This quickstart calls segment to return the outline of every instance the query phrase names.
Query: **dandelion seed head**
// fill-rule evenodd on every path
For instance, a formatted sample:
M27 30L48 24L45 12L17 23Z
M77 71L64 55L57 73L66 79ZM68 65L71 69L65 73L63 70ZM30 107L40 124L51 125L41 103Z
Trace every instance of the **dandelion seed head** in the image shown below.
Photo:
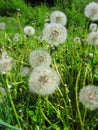
M59 44L63 44L66 40L67 36L67 32L66 28L61 25L62 24L54 23L50 23L52 24L47 24L44 28L43 32L43 36L42 39L44 40L49 44L53 45L54 46L58 46Z
M29 61L31 66L34 67L38 67L36 66L42 65L49 66L50 65L52 60L51 61L51 57L47 51L43 50L35 50L31 52L30 55Z
M56 72L57 71L55 71L48 67L40 66L38 67L36 67L31 74L29 80L29 87L30 91L40 95L48 95L54 93L57 88L57 87L59 84L59 78Z
M12 58L9 57L5 51L4 53L3 51L2 56L0 60L0 74L4 74L10 71L11 71L12 67L11 61L12 63Z
M29 68L27 67L23 67L20 72L20 73L22 77L27 76L29 72Z
M4 99L2 98L7 96L4 88L0 87L0 103L4 102L3 101L2 99Z
M6 23L2 22L0 22L0 30L5 30L6 26Z
M89 29L92 31L97 31L97 24L96 23L92 23L89 25Z
M4 59L8 59L9 57L6 51L3 51L2 54L1 58Z
M18 42L19 41L19 37L20 37L18 33L15 33L13 39L14 42Z
M87 37L87 44L90 45L98 45L98 32L90 32Z
M35 31L35 29L31 26L26 26L25 28L24 26L24 31L25 35L30 36L34 35Z
M11 61L10 59L2 59L4 60L0 60L0 73L3 74L7 73L7 72L11 71L12 68Z
M52 23L56 23L64 25L62 26L66 25L67 21L67 17L66 17L65 13L64 13L60 11L56 11L52 12L52 14L50 16L50 22Z
M94 109L98 108L98 88L97 87L92 85L88 85L88 86L82 88L79 93L79 100L84 106L90 110L94 110Z
M81 40L80 37L75 37L74 40L74 42L81 44Z
M92 2L88 4L85 8L84 13L86 17L92 19L90 20L94 21L98 20L98 3L94 2Z

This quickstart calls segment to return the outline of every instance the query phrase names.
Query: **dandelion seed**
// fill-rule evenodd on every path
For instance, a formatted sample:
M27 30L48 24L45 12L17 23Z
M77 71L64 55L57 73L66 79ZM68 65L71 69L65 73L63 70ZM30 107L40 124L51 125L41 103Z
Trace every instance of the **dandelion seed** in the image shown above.
M3 98L7 96L4 88L0 87L0 103L4 102L3 101Z
M42 42L42 36L41 35L36 38L41 44Z
M98 88L96 86L92 85L88 85L88 86L82 88L79 93L79 100L84 106L90 110L94 110L94 109L98 108Z
M0 74L4 74L9 72L10 70L11 72L12 67L11 60L12 62L12 58L8 57L7 53L5 52L2 53L2 58L0 60Z
M80 37L75 37L74 40L74 42L81 44L81 40Z
M49 66L51 63L51 57L47 51L43 50L35 50L31 52L30 55L29 61L31 66L34 67L38 67L36 66L42 65Z
M30 91L40 95L48 95L54 93L57 88L57 87L59 84L59 78L56 72L57 71L55 71L48 67L40 66L38 67L36 67L31 74L29 78L29 89Z
M8 59L9 57L6 51L3 51L2 54L1 58L4 59Z
M66 17L65 13L64 13L60 11L56 11L52 12L52 14L50 16L50 22L52 23L56 23L64 25L62 26L66 25L67 21L67 17Z
M90 20L94 21L98 20L98 3L94 2L92 2L88 4L85 8L84 12L86 17L92 19Z
M34 35L35 31L35 29L31 26L26 26L25 28L24 26L24 31L25 35L30 36Z
M0 73L3 74L7 73L7 72L11 71L12 67L11 63L11 59L3 59L5 60L0 60Z
M97 31L97 24L93 23L92 22L89 26L89 29L92 31Z
M8 89L11 89L12 87L12 85L8 84Z
M27 76L29 72L29 68L27 67L25 67L21 69L20 73L22 77Z
M90 32L87 37L87 44L90 45L98 45L98 32Z
M6 26L6 23L2 22L0 22L0 30L5 30Z
M7 39L8 43L11 43L13 41L9 38Z
M19 37L20 37L18 33L15 33L13 39L14 42L18 42L19 41Z
M90 59L93 59L94 56L93 53L89 53L88 56Z
M66 28L61 25L62 24L54 23L50 23L52 24L47 24L44 28L43 32L43 36L42 39L44 40L49 44L53 45L54 46L58 46L59 44L63 44L66 40L67 36L67 32Z
M15 9L19 12L21 11L20 8Z

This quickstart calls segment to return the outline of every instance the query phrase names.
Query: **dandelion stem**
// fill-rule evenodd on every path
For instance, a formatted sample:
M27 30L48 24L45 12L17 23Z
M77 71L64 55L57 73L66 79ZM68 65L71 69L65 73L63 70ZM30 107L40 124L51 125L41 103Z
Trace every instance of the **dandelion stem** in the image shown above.
M61 76L57 67L55 59L54 60L54 64L57 72L61 80L63 86L66 87L65 85L66 85L63 80ZM73 119L73 114L72 107L70 99L68 95L68 92L66 92L66 96L67 100L69 103L70 108L72 117ZM58 87L58 89L60 93L63 98L64 102L65 107L66 106L66 102L62 93L60 89ZM73 127L73 126L72 125L72 127Z
M24 36L22 27L20 21L19 16L17 16L17 20L21 33L23 38L24 38L23 35Z
M41 128L41 97L39 95L38 100L39 112L38 116L39 128Z
M81 114L79 109L79 105L78 94L78 84L80 76L81 70L80 70L77 76L76 85L76 89L75 93L76 97L76 105L78 114L79 122L80 120L81 130L84 130L82 119Z
M22 64L30 67L31 66L27 63L22 61L16 60L14 60L14 61Z
M65 127L65 123L59 112L53 105L47 98L44 98L52 107L55 111L58 117L62 122Z
M18 115L16 110L11 96L9 91L7 87L6 87L6 91L10 102L14 113L15 117L17 121L18 125L20 128L22 130L22 128L20 122L18 118ZM6 79L6 86L9 86L8 85L8 79Z
M57 72L63 85L64 87L65 85L65 84L61 76L57 67L55 59L52 60L54 60L54 64Z
M41 111L41 112L46 121L56 130L59 130L59 128L52 123L46 116L42 110Z
M87 111L86 107L85 109L83 119L83 125L86 117Z

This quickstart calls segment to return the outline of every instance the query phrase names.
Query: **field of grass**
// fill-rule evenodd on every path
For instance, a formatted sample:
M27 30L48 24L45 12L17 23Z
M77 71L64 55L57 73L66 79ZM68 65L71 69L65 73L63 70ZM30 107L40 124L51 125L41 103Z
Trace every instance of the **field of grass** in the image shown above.
M84 16L84 7L91 1L89 0L82 3L83 0L81 0L82 5L78 3L78 0L74 0L74 1L70 6L64 8L64 4L60 4L60 0L56 6L50 8L43 4L32 8L32 7L27 6L23 3L21 4L21 0L19 4L19 2L14 3L13 10L10 10L11 7L6 5L8 12L6 10L5 15L1 13L0 22L5 22L6 26L5 30L0 30L0 58L3 52L7 52L8 56L12 58L12 69L9 73L5 74L0 74L0 87L4 88L6 93L6 97L2 99L4 101L0 105L0 130L97 130L98 124L98 115L97 108L91 111L83 106L79 101L79 92L84 86L89 85L94 85L98 87L98 46L92 45L87 45L86 42L87 36L90 31L89 26L92 21ZM33 69L29 63L30 52L37 49L41 49L45 50L50 54L52 59L51 68L56 71L60 79L60 83L56 90L53 94L47 96L43 96L30 92L28 85L28 83L30 72L28 75L24 76L21 75L21 71L24 67L28 67L31 72ZM57 47L52 47L47 43L38 38L42 36L42 33L44 26L47 22L47 18L50 18L51 13L57 10L63 11L67 17L67 24L66 26L68 35L66 40L64 44L62 44ZM28 25L32 26L35 30L34 35L25 38L23 28ZM19 40L15 42L13 39L15 33L19 33ZM1 0L0 8L0 12L4 9L3 0ZM79 37L81 41L80 44L78 41L74 41L74 37ZM20 7L20 11L16 10ZM93 53L93 57L89 56Z

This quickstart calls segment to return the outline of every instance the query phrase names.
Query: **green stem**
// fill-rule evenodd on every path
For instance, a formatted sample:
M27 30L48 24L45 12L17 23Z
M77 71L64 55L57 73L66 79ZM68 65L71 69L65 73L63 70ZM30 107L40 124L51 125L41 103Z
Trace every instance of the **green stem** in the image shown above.
M83 120L83 125L86 117L87 111L87 110L86 108L84 113Z
M79 122L80 120L81 130L84 130L84 128L81 115L79 107L79 103L78 94L78 84L80 76L81 70L80 70L77 77L76 84L76 89L75 93L76 99L76 105L78 114Z
M17 20L19 27L20 30L22 35L22 39L24 39L24 36L23 29L20 22L19 16L17 16Z
M41 111L41 112L46 121L56 130L59 130L59 128L53 124L52 123L46 116L42 110Z
M41 130L41 97L39 95L38 99L38 103L39 109L38 107L39 111L38 118L39 127Z
M22 128L20 122L18 118L18 115L15 107L11 96L9 91L7 87L6 87L6 91L11 105L15 116L17 122L19 127L20 127L21 130L22 130ZM6 86L9 86L8 85L8 79L6 79Z
M64 87L66 87L65 89L68 89L61 76L59 71L57 67L55 59L54 60L54 64L57 72L60 78L61 82ZM66 97L69 104L72 117L73 119L73 113L72 108L71 101L69 97L67 90L66 92ZM59 86L58 89L63 99L64 103L65 107L66 106L66 102L64 97L60 89L59 90ZM72 128L75 128L73 126L72 124Z
M46 98L44 98L48 104L50 104L53 109L56 113L58 118L60 119L64 126L66 126L65 121L62 117L59 110L55 108L51 102Z

